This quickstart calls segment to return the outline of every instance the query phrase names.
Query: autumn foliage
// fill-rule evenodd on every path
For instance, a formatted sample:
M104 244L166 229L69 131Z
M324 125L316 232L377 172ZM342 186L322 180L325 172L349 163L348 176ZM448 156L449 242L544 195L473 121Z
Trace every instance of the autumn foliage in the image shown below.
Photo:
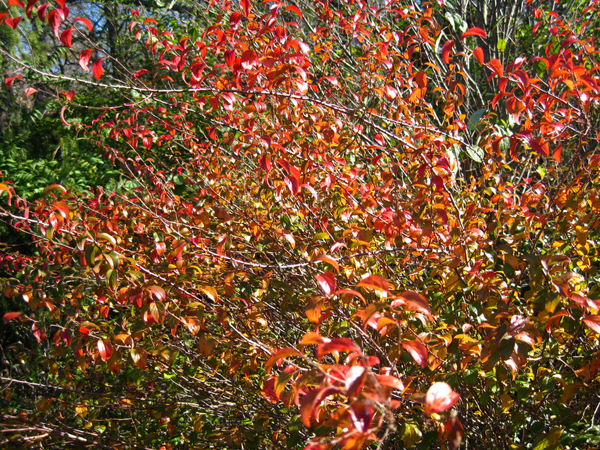
M5 78L5 88L36 96L28 83L35 77L70 86L60 94L64 125L95 146L122 171L128 188L82 192L55 183L34 203L21 197L9 179L1 182L0 215L34 244L30 252L6 249L0 253L2 293L12 309L4 312L4 324L36 340L29 347L20 341L2 349L13 368L3 368L3 445L41 442L95 448L305 448L309 450L377 448L519 448L591 448L599 443L600 291L600 156L598 152L600 91L597 1L578 2L576 14L552 9L553 2L528 1L519 6L531 21L520 25L533 44L512 54L502 49L497 30L451 20L454 3L331 1L209 2L205 26L188 36L135 9L131 10L127 41L146 56L144 62L119 61L89 39L94 25L88 18L70 16L67 2L9 1L1 26L17 30L36 21L51 29L77 66L68 80L13 59L18 70ZM85 93L96 90L124 98L122 104L105 108L89 124L76 119Z

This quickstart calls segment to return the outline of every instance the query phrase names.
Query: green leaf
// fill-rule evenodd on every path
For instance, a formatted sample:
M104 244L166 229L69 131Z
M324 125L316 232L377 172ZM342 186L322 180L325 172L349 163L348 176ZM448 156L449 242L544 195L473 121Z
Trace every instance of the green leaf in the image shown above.
M409 448L421 440L422 436L422 433L418 427L414 424L407 422L402 426L401 435L400 435L403 442L405 448Z
M482 162L485 155L484 150L477 146L476 146L469 145L465 147L465 153L474 161L479 163Z
M472 130L470 131L478 130L482 127L479 127L479 123L481 119L485 114L488 111L487 108L483 108L474 112L469 118L467 122L467 129Z

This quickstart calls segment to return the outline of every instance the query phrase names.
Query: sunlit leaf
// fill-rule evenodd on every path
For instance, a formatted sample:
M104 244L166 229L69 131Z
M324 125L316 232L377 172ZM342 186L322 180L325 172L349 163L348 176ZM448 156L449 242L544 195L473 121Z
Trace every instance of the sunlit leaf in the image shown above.
M451 386L443 382L436 382L430 386L426 394L425 401L425 414L440 413L449 409L459 400L460 395L452 390Z

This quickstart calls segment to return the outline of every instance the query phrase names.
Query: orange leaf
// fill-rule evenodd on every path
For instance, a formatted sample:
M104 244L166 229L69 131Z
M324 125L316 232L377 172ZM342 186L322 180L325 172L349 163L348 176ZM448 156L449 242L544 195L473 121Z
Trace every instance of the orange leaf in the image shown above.
M494 72L500 78L504 77L503 76L503 67L501 62L497 59L492 59L486 64L488 68Z
M390 101L395 99L398 93L398 91L393 87L389 85L386 85L384 88L384 92L387 99L390 100Z
M342 289L337 291L333 294L338 295L342 295L347 294L355 296L360 298L363 302L364 303L366 303L366 299L358 292L354 290L350 289Z
M317 333L311 332L307 332L303 337L300 343L300 345L302 345L321 344L326 342L330 342L330 339L322 336Z
M44 190L44 196L48 194L50 192L54 190L60 190L63 194L67 192L67 191L62 185L58 184L54 184L47 186Z
M361 280L355 287L367 287L384 291L388 293L390 292L390 288L388 282L382 277L378 275L371 275Z
M390 387L397 390L403 391L405 387L402 381L394 376L388 375L376 375L377 380L380 385Z
M466 32L462 33L461 39L465 40L464 39L465 37L472 36L479 36L485 39L487 38L487 35L485 31L480 28L474 27L466 31Z
M480 47L478 47L472 51L473 54L479 63L483 65L485 63L484 52L482 48Z
M14 189L13 188L6 185L7 184L0 183L0 191L3 191L7 193L8 195L9 201L12 197L14 192Z
M155 321L160 324L164 322L165 318L165 309L161 302L154 302L150 303L149 308L151 314Z
M202 286L199 286L198 289L211 300L216 302L218 299L218 294L215 288L211 286L207 286L206 285Z
M351 353L352 352L360 352L360 348L351 340L347 338L335 338L329 342L317 345L317 357L320 359L325 355L332 352L338 351Z
M272 355L268 360L265 366L266 373L270 373L271 369L275 364L278 360L293 356L298 356L301 354L297 350L290 348L285 348L279 350Z
M330 256L326 255L322 255L316 258L315 257L315 261L321 261L325 262L333 267L336 271L338 274L340 269L338 264L337 261Z

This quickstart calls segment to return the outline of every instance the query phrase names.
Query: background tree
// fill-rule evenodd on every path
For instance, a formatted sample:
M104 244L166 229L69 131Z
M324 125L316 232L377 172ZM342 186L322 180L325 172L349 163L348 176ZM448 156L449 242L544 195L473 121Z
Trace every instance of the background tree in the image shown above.
M476 4L335 2L253 4L246 0L148 14L134 8L126 27L116 17L107 28L128 31L104 46L94 41L94 28L60 1L48 5L13 1L1 27L21 31L30 12L50 31L50 42L68 48L72 70L60 73L4 51L14 68L4 83L22 99L33 80L70 85L61 98L60 119L71 133L102 152L127 183L81 191L75 186L50 185L34 203L24 199L8 180L0 185L4 201L0 214L35 244L35 253L4 252L0 259L9 345L4 345L3 445L102 446L106 448L212 447L277 448L459 448L582 448L598 444L598 207L598 98L596 2L559 11L547 4L518 4L505 22L494 23L501 10L474 15ZM99 110L78 110L98 88L109 102ZM531 26L535 46L518 54L521 32ZM197 31L178 26L182 13L196 15ZM549 36L549 42L538 49L537 35Z

